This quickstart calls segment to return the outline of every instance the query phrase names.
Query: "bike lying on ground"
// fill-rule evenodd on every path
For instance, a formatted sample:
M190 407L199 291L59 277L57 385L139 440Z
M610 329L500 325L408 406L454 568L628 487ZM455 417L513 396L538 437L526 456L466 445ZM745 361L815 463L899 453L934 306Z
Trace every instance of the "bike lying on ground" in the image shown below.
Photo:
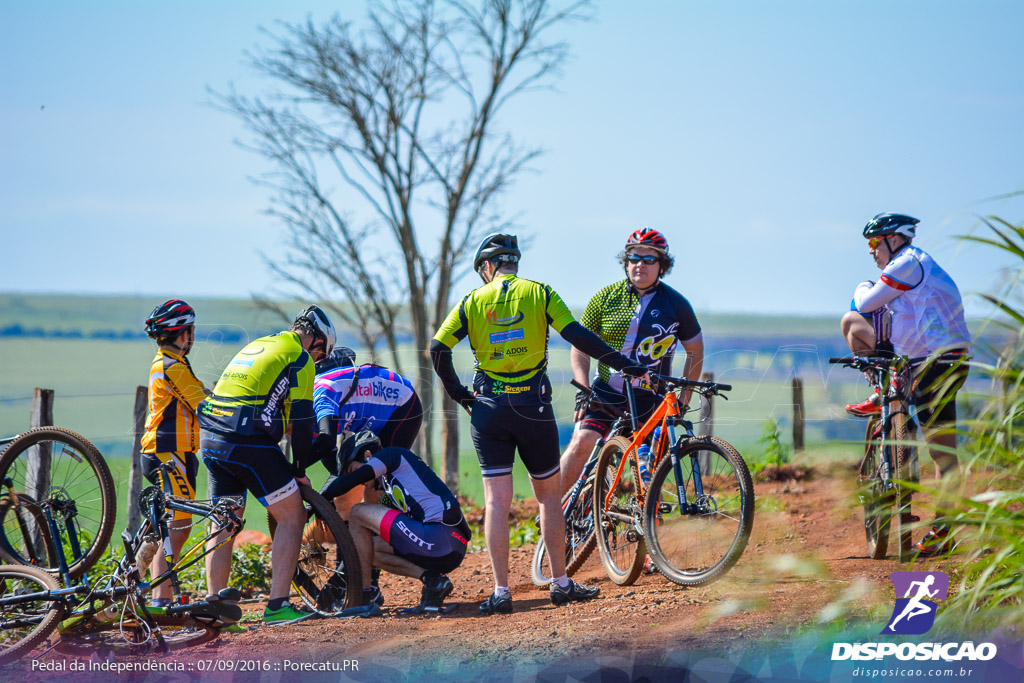
M631 585L639 576L648 550L658 570L672 582L695 587L717 579L736 563L746 547L754 519L754 494L752 480L744 460L732 446L718 437L695 437L692 422L683 418L689 407L682 405L676 392L695 391L707 399L732 389L729 385L650 374L656 391L664 396L660 405L642 426L637 425L635 395L630 381L624 381L633 436L614 436L600 450L594 476L593 494L596 534L602 561L611 580L620 585ZM652 476L648 486L640 477L638 451L644 444L650 446Z
M566 524L565 541L565 552L566 574L571 577L586 561L596 546L593 517L593 488L594 474L600 450L607 438L603 437L598 439L574 486L562 497L562 509ZM607 439L630 432L630 423L627 414L599 401L591 389L571 379L571 384L581 392L581 400L576 410L586 410L592 407L603 411L616 418L609 431ZM536 586L549 586L552 579L547 573L549 566L546 543L541 539L536 546L531 568L531 579Z
M217 547L232 542L245 523L233 513L239 501L226 498L215 502L193 501L166 496L157 486L144 489L140 502L145 518L136 534L122 533L124 554L112 573L91 583L86 573L90 566L83 565L81 583L62 588L52 573L35 566L0 565L0 664L17 659L44 641L54 631L60 629L54 645L62 651L75 654L105 654L114 651L137 653L166 651L198 644L216 637L220 627L237 621L242 615L237 602L241 596L237 589L226 589L192 604L182 594L178 578L180 572L200 561ZM150 582L144 582L136 559L145 544L167 546L169 513L175 511L198 515L209 521L209 533L183 550L179 558L168 557L168 569ZM165 608L147 607L146 598L153 588L170 581L174 592L174 604ZM66 576L68 565L83 561L81 556L66 557L63 545L54 544L59 574ZM44 503L42 513L51 528L54 524L51 509ZM223 532L229 532L218 544L205 548L207 542Z
M912 409L913 366L924 361L928 357L910 358L889 353L832 358L828 362L863 371L881 396L881 411L868 419L865 435L865 451L858 470L858 497L864 508L864 525L869 556L873 559L884 559L887 553L890 527L893 516L892 507L896 507L896 533L899 540L898 560L909 561L913 556L912 524L917 520L911 513L912 492L906 483L916 483L919 479L917 448L913 444L917 430L916 418Z

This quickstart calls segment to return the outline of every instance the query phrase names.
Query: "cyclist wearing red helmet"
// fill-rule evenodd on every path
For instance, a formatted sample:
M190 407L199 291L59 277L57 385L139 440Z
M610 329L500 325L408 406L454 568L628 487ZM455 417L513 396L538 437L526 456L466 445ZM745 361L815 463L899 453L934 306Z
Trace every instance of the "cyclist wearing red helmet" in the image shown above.
M631 233L619 258L627 277L600 290L593 296L580 319L582 325L597 334L610 346L651 371L660 374L671 374L671 366L676 346L681 343L686 353L682 373L687 379L699 380L703 362L703 340L700 326L688 300L661 280L675 264L666 239L658 230L644 228ZM566 492L577 479L597 440L608 433L612 420L606 413L591 410L575 414L576 429L569 445L561 459L562 489ZM600 363L595 377L590 378L590 358L574 348L570 353L570 363L577 381L592 388L603 402L625 409L627 405L622 376L611 374L607 365ZM639 421L646 420L660 402L658 396L633 379Z
M150 368L147 417L141 445L143 475L153 484L161 485L168 494L194 500L198 467L199 430L196 418L196 409L207 393L203 384L194 374L187 358L195 338L194 324L196 318L194 309L181 299L171 299L156 307L145 322L147 334L157 342L158 350ZM191 514L175 511L170 526L171 549L175 558L179 554L191 530ZM169 606L172 592L170 583L166 582L154 589L153 608ZM168 568L164 550L160 549L155 556L151 569L154 577ZM162 477L159 469L161 462L170 465L171 469L166 478Z

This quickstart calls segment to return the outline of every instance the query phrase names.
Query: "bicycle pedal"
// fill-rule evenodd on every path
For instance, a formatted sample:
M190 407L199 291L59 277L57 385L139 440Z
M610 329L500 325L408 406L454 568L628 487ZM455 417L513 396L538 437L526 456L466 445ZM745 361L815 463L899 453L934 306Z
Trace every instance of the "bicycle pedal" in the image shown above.
M670 503L660 502L657 507L657 512L660 514L667 514L672 512L672 506Z
M640 537L640 535L635 529L631 529L627 531L626 536L627 542L634 543L638 541Z

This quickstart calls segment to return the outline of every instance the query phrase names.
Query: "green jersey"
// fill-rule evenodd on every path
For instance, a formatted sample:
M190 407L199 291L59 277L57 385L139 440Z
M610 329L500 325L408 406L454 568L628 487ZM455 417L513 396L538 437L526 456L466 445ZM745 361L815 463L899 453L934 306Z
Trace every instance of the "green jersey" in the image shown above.
M571 312L556 292L546 284L520 278L513 274L503 274L468 294L450 312L433 338L451 349L467 336L474 352L479 380L485 377L491 393L508 394L529 390L533 379L542 376L547 364L548 326L560 332L574 320Z

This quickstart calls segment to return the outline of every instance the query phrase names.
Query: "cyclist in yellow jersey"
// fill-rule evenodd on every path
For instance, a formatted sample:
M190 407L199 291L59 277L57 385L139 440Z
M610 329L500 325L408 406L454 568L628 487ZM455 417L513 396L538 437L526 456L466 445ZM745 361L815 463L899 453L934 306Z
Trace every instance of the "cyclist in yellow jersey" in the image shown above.
M198 467L199 430L196 418L196 408L207 392L201 381L196 378L187 359L195 339L195 310L184 301L173 298L156 307L145 322L147 334L158 343L158 351L150 367L147 418L141 442L141 463L143 475L152 483L160 485L167 494L194 500ZM175 510L169 529L172 557L178 557L191 531L191 515ZM172 594L171 583L165 582L155 588L151 606L157 608L169 606ZM151 569L152 576L158 576L168 568L164 549L160 548L154 557ZM171 467L164 477L159 468L162 463Z
M212 394L199 407L203 460L209 471L210 497L240 496L244 502L246 491L252 491L277 521L272 550L273 579L263 622L270 624L293 623L313 615L297 611L288 601L291 581L297 563L300 541L306 516L298 490L298 483L309 483L304 474L304 466L320 459L333 446L328 437L314 439L315 428L312 401L315 362L330 354L336 342L336 333L325 313L314 305L299 314L290 330L255 340L241 350L226 367ZM231 546L226 544L207 556L207 578L210 594L227 587L230 572ZM295 465L289 463L278 445L290 424ZM214 538L211 546L222 539Z
M479 606L484 614L511 613L512 603L508 583L509 530L508 517L513 491L511 472L516 450L530 474L532 487L540 505L541 531L548 548L563 548L565 528L560 503L559 450L558 433L551 405L551 388L546 374L549 325L571 344L616 369L642 375L646 372L577 323L563 301L548 285L517 277L520 252L515 235L496 234L488 236L478 248L473 265L485 284L464 297L443 322L430 346L433 364L449 396L471 411L472 434L483 476L485 496L485 537L494 575L495 593ZM578 584L567 577L562 553L549 553L552 573L551 602L557 605L595 597L600 590ZM453 367L451 347L467 337L476 356L474 392L463 385Z

